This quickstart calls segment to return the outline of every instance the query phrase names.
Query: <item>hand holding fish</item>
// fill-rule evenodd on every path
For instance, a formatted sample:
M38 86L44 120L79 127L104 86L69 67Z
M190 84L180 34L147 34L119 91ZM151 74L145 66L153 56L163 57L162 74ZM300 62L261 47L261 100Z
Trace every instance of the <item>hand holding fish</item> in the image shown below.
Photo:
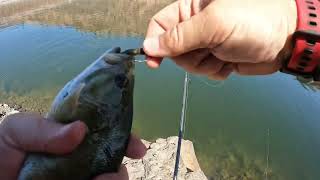
M177 1L163 9L152 18L148 28L144 47L145 53L149 56L147 64L153 68L158 68L163 57L171 57L175 63L190 72L205 75L210 78L222 80L228 77L228 75L234 71L239 74L246 75L254 75L269 74L278 71L282 63L282 61L291 55L291 36L295 30L297 16L295 0L270 0L266 1L260 0L182 0Z
M47 120L39 115L28 113L18 113L7 117L0 125L0 179L12 180L17 179L20 169L25 159L27 153L32 152L47 153L59 155L70 153L81 143L85 136L87 129L86 125L80 121L76 121L67 125L63 125L51 120ZM140 140L135 136L131 135L126 155L132 158L142 158L147 150ZM103 174L95 178L95 180L121 180L128 179L128 175L124 166L122 166L118 173Z

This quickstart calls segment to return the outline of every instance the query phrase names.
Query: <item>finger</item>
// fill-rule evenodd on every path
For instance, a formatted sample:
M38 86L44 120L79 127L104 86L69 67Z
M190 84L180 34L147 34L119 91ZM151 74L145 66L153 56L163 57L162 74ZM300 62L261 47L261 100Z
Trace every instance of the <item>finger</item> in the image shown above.
M149 67L153 69L159 68L163 60L163 58L152 57L150 56L146 56L146 62L148 66Z
M135 135L131 134L130 138L129 143L126 154L127 157L135 159L139 159L143 157L146 153L147 149L146 147L140 139Z
M2 130L1 130L3 138L5 139L8 145L21 150L31 152L44 152L56 154L63 154L68 153L75 149L81 142L85 136L86 132L86 126L83 122L79 121L74 122L70 124L66 125L59 124L53 121L47 120L39 115L28 113L19 113L7 117L1 125Z
M166 31L170 29L180 22L179 5L179 1L177 1L167 6L160 11L151 18L148 29L147 33L147 37L151 37L158 36Z
M20 150L18 150L8 146L5 141L0 135L0 169L2 169L0 172L0 179L9 180L17 179L17 177L16 177L19 172L21 166L25 157L25 153Z
M168 30L171 29L182 21L184 21L188 19L193 15L196 13L200 12L203 8L209 4L210 0L188 0L184 1L177 1L173 3L166 7L155 15L151 20L149 24L146 36L146 39L157 37L164 33ZM152 68L158 68L160 65L162 61L162 57L156 57L148 56L146 57L147 61L147 65ZM147 51L148 51L149 47L146 47L149 45L144 43L144 49L147 53L149 55Z
M193 50L200 48L204 48L207 43L205 43L202 35L203 25L205 18L204 13L200 12L200 13L194 16L189 20L180 23L164 33L157 37L153 37L149 38L144 41L144 49L146 53L150 56L159 57L174 57Z
M215 74L219 72L223 68L224 62L214 56L214 55L211 54L204 59L201 62L196 68L196 73L203 74L201 75Z
M166 7L154 16L151 20L149 24L146 36L146 38L156 37L162 34L172 26L177 23L179 17L180 16L176 14L177 12L176 10L178 6L178 2L176 2ZM163 58L159 57L154 57L150 56L146 55L147 65L151 68L157 68L159 67L161 63ZM146 48L144 45L144 49Z
M182 67L183 68L187 71L193 73L197 73L197 71L196 69L199 64L201 64L201 60L202 62L205 58L206 57L210 55L210 51L207 49L199 49L192 51L179 56L173 58L173 60L177 65Z
M119 171L116 173L108 173L100 175L94 178L94 180L129 180L129 176L126 168L124 165L121 165Z
M233 71L233 65L231 64L224 64L224 65L221 70L217 73L209 75L208 78L214 80L224 80L228 78L229 76Z
M238 63L234 64L234 69L237 74L244 75L262 75L271 74L277 72L281 67L281 63L277 61L273 61L275 62L267 63Z

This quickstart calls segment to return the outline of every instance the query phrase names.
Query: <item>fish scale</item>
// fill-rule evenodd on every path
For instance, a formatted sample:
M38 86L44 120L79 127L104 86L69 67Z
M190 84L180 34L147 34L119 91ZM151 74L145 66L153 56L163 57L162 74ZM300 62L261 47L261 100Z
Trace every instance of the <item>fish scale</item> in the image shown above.
M81 144L74 151L69 154L63 155L56 155L41 153L29 153L19 175L19 180L70 180L74 179L79 180L88 180L102 173L111 172L116 172L120 166L126 151L131 131L133 111L134 68L133 55L120 53L121 48L114 48L109 50L89 66L81 73L67 84L58 94L55 99L48 114L48 118L53 119L58 122L67 124L81 119L87 126L89 130ZM107 60L117 59L118 64L109 64Z

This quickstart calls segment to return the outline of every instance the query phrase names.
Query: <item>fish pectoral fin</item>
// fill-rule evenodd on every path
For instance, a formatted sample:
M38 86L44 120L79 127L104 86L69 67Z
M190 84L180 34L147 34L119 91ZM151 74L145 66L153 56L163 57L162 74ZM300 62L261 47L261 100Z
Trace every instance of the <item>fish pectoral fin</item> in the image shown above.
M72 118L73 116L74 118L75 113L76 115L78 104L79 106L79 102L80 96L82 91L85 86L85 83L81 83L70 99L70 108L71 106L70 110L72 111L69 112Z
M91 130L90 133L94 133L93 134L98 132L108 127L108 124L106 123L101 124L99 127L98 127Z

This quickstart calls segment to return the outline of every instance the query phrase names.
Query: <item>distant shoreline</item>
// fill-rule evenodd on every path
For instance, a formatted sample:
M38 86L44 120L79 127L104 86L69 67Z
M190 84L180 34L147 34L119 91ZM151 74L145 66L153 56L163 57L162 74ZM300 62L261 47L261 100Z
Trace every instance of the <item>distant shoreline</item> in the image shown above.
M9 4L14 2L21 1L19 0L0 0L0 7L2 5Z
M71 0L45 0L47 1L39 0L0 0L0 24L15 24L27 22L39 22L45 24L72 26L81 31L86 32L93 32L99 34L109 34L131 36L144 36L150 19L157 11L174 1L175 0L164 0L158 1L142 0L132 1L128 0L106 1L98 0L88 4L88 0L79 0L75 1ZM132 11L123 11L123 9L132 9Z

